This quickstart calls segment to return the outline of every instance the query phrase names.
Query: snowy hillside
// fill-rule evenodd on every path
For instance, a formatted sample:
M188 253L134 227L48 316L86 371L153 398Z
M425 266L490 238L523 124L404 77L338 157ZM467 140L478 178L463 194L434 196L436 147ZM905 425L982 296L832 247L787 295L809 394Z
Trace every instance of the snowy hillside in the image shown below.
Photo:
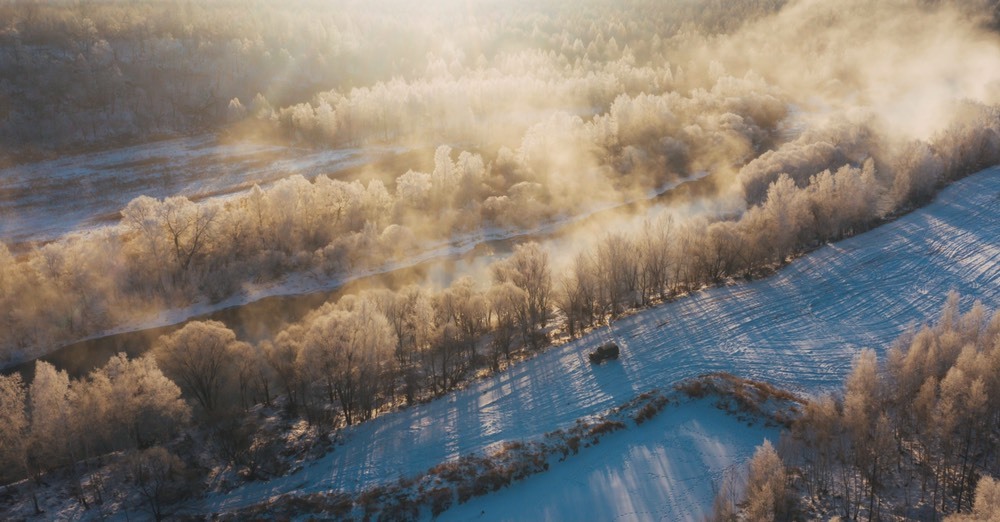
M598 446L583 450L579 455L552 466L549 471L529 477L495 493L452 507L437 519L453 521L472 520L521 521L529 512L533 520L702 520L709 514L714 494L713 487L721 483L724 474L749 458L756 447L766 439L777 441L780 430L757 424L750 426L714 407L710 401L698 401L668 408L650 422L604 438Z
M929 321L940 308L948 290L957 290L968 302L977 298L992 308L1000 305L1000 168L993 168L955 183L928 206L867 233L818 250L798 260L770 279L708 290L615 322L612 332L601 331L549 351L526 363L435 402L384 416L344 432L345 444L318 462L290 476L208 497L196 510L207 512L226 511L259 502L279 493L330 490L353 491L424 471L437 463L492 447L503 441L534 437L626 401L641 392L707 372L729 371L809 394L832 389L842 382L855 354L864 347L883 349L911 324ZM733 436L724 420L704 418L705 412L669 411L656 424L671 427L651 442L646 431L628 432L608 441L623 453L616 455L603 445L601 455L579 457L578 463L564 464L590 470L626 468L636 461L654 467L650 459L621 456L629 451L655 455L669 448L679 454L705 454L716 471L746 458L762 432ZM654 486L666 496L711 502L711 475L667 472ZM623 346L620 361L594 368L587 362L586 353L611 337ZM579 496L568 492L538 498L538 508L562 514L560 506L577 508ZM657 509L656 518L697 518L699 512L686 501ZM562 488L563 477L578 475L577 468L554 469L531 480ZM609 471L585 478L586 488L608 488L623 475ZM474 515L486 507L504 503L486 496L461 508ZM615 507L619 514L638 513L625 501ZM705 443L718 446L708 454L696 450ZM608 499L590 494L595 503Z

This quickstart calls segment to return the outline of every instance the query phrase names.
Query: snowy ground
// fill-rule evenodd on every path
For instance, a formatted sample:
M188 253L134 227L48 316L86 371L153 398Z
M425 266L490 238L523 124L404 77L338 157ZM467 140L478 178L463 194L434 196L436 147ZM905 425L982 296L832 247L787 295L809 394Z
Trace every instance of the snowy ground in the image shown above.
M711 487L684 487L685 484L721 484L725 472L736 472L734 465L748 460L757 446L767 439L776 442L780 434L779 428L767 428L760 423L749 426L715 407L710 399L669 406L650 421L604 437L599 445L586 449L562 463L553 463L549 471L531 476L495 493L455 506L437 518L442 521L488 520L493 521L516 521L528 518L539 521L590 520L643 520L700 521L710 514L714 493Z
M724 371L809 393L833 389L842 382L856 353L865 346L883 350L911 324L933 321L949 290L961 292L966 307L974 297L992 308L1000 307L1000 167L964 179L944 191L933 204L865 234L820 249L800 259L767 280L713 289L633 315L614 324L613 332L601 331L548 352L441 400L377 418L345 432L346 444L297 474L207 497L196 509L208 512L233 509L288 491L355 490L416 474L459 455L480 451L506 440L527 439L568 425L576 419L621 404L641 392L707 372ZM576 475L585 482L576 491L554 492L547 508L558 517L575 509L578 494L600 495L619 480L632 480L626 467L638 464L644 451L654 461L661 446L679 454L698 455L699 448L716 440L721 446L701 460L718 460L709 470L744 459L749 454L744 443L760 443L758 435L727 439L726 428L705 428L707 411L684 414L653 442L623 435L615 450L581 457L578 472L551 470L552 480ZM656 504L653 518L684 519L697 516L711 497L712 473L661 473L656 487L685 502ZM623 347L620 361L594 368L587 362L586 353L611 337ZM495 496L471 501L465 514L496 507ZM637 511L625 501L607 506L620 516ZM682 469L700 464L676 461ZM517 504L508 513L515 517L521 507Z
M178 195L196 198L229 194L249 189L255 183L263 185L294 174L301 174L310 179L320 174L331 173L361 163L378 150L363 151L359 149L315 150L249 143L220 144L211 134L197 137L166 140L108 151L80 154L0 169L0 241L10 244L54 239L71 232L106 224L135 197L146 195L159 198Z

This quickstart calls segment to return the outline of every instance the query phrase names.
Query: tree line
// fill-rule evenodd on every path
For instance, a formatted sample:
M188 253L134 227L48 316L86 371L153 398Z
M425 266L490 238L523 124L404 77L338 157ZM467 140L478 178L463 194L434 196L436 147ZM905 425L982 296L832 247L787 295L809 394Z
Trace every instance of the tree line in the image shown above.
M166 375L170 380L157 387L143 386L143 394L161 388L176 398L178 388L196 412L227 420L216 433L231 460L260 466L251 448L254 432L245 428L243 413L257 403L271 404L278 396L288 412L324 429L359 422L401 404L418 402L452 390L480 368L499 371L519 347L536 348L547 342L546 328L555 317L564 331L573 337L625 311L737 277L752 278L766 273L802 250L864 229L883 216L883 205L893 202L898 176L922 174L901 170L888 188L875 170L876 158L869 158L859 167L846 166L814 175L803 189L785 174L770 184L765 201L733 219L652 220L635 232L609 233L578 254L560 275L553 274L548 251L534 243L518 246L510 257L491 265L489 286L464 277L439 293L412 284L398 291L371 291L326 305L257 347L238 341L232 331L217 322L194 322L158 342L155 359L141 359L145 374ZM128 420L107 421L112 434L78 428L78 442L46 446L44 433L68 426L66 419L44 412L60 410L65 418L100 419L100 414L69 415L70 408L97 408L107 400L109 372L121 376L129 373L109 368L141 364L119 357L87 378L71 385L65 375L40 362L38 387L49 382L60 399L34 413L34 397L44 394L11 379L7 383L14 406L5 408L14 432L42 442L36 448L21 447L21 467L8 467L16 473L33 473L114 448L146 446L163 436L129 432ZM167 399L154 399L154 411L132 415L157 416L173 434L190 414ZM984 160L933 154L934 165L973 170ZM159 243L160 253L183 264L186 244L176 240ZM973 125L952 131L968 133L989 145L992 131ZM931 190L941 181L942 174L935 170ZM984 146L978 154L996 154Z
M872 350L863 350L857 357L841 391L808 402L801 416L783 436L776 450L769 442L760 448L749 463L748 487L741 503L730 487L721 492L715 503L715 520L736 520L740 511L751 520L791 520L805 512L851 520L915 519L992 520L1000 513L996 495L1000 465L997 436L1000 426L1000 312L991 312L978 302L963 314L959 308L959 295L950 293L936 324L912 329L899 338L881 361Z
M456 234L473 236L488 229L522 230L586 211L604 201L627 201L680 174L710 167L720 176L737 158L753 156L776 131L783 107L767 103L768 95L750 93L745 101L757 109L740 116L729 111L738 103L729 81L726 88L687 99L675 95L620 97L607 115L586 123L574 117L556 118L528 133L517 151L502 149L491 163L478 154L438 147L432 172L409 171L397 178L391 191L380 180L346 182L321 176L311 182L297 175L224 201L192 202L183 197L136 198L123 210L120 225L57 241L16 254L0 245L0 352L7 361L24 360L71 340L138 320L162 309L227 298L249 283L266 283L291 273L315 271L335 276L403 259ZM603 264L623 269L609 299L618 303L626 294L639 305L664 281L668 264L674 290L756 272L810 246L865 229L890 214L922 203L948 181L1000 162L1000 124L995 107L967 103L962 118L931 140L893 141L867 123L839 120L805 133L746 163L735 175L749 207L739 216L714 216L657 226L601 254L583 256L573 265L576 278L565 283L576 295L590 292L587 273ZM674 250L674 260L649 266L649 281L637 280L634 265L643 263L634 251L639 240L654 248ZM568 297L564 310L575 322L592 320L582 297ZM681 113L704 124L696 134L678 124ZM702 143L708 125L715 125L715 138ZM575 150L590 150L589 155L568 154ZM719 139L729 146L708 146Z
M270 111L272 107L293 107L330 88L343 93L399 78L421 82L450 71L458 76L490 65L500 69L517 60L515 40L560 56L570 64L585 59L593 72L624 55L643 65L659 61L667 50L662 41L684 24L710 31L732 30L745 20L773 11L781 2L748 2L738 8L690 3L668 9L652 1L625 6L599 2L546 2L545 9L507 9L486 2L471 7L451 1L430 6L388 1L363 6L299 0L279 5L269 2L171 2L8 2L0 7L0 57L0 134L11 149L4 151L14 162L31 150L49 152L69 147L105 146L122 141L141 141L153 137L215 130L240 117ZM365 125L345 125L352 140L400 132L383 126L364 134ZM612 78L604 78L606 104L617 92ZM440 113L424 113L423 121L438 124ZM384 110L356 106L351 110L386 114ZM303 124L298 127L308 135L311 127ZM465 117L461 110L447 115ZM648 92L653 84L641 83Z
M510 14L517 23L485 16L451 45L425 43L432 47L412 72L322 91L307 103L245 93L225 99L235 114L318 143L355 143L377 138L405 142L404 135L460 124L438 137L462 143L488 137L464 151L438 147L431 167L348 182L321 175L311 181L297 176L229 199L192 202L183 197L138 198L123 209L119 225L41 245L0 246L0 360L5 364L29 359L71 341L143 321L165 309L226 299L250 284L269 284L289 274L313 273L334 276L381 267L448 240L502 229L522 231L600 206L643 198L669 183L695 173L711 172L723 199L736 187L748 206L742 215L714 216L701 225L673 224L679 240L701 229L712 234L670 247L697 257L673 264L673 284L746 275L820 241L853 232L928 199L941 184L1000 160L996 107L980 101L933 100L950 106L928 137L912 138L877 107L863 107L818 123L798 120L803 93L755 54L736 64L726 49L791 30L813 35L825 15L847 35L858 31L863 5L803 17L802 28L780 16L762 16L780 9L782 2L744 2L731 12L749 14L747 25L722 23L720 1L665 8L642 2L611 8L603 2L572 3L573 16ZM299 15L279 10L273 25L257 23L252 11L227 5L120 4L40 5L14 2L5 36L41 48L77 45L93 50L86 35L117 34L108 45L133 42L142 56L145 35L175 51L193 42L209 56L215 44L235 45L238 32L267 34L251 46L273 59L278 41L292 54L354 49L354 29L398 26L396 18L376 10L364 16L349 11L301 24L302 30L282 39ZM893 11L926 32L930 21L953 23L949 3L923 9L904 3L878 7L879 17ZM577 293L587 294L589 267L622 259L577 262ZM630 275L609 290L617 303L623 291L649 293ZM831 51L813 50L794 55L813 65L834 59ZM861 67L843 80L865 92L868 75ZM527 50L506 48L501 42L513 35L531 44ZM590 314L575 297L566 306L586 323ZM837 94L810 87L807 91L842 106ZM443 15L433 9L420 13L434 29ZM494 118L517 120L510 135L502 131ZM802 77L830 80L829 66ZM250 69L276 77L274 69L255 64ZM158 16L128 18L129 8ZM321 35L328 46L306 45ZM776 251L760 251L773 239ZM789 42L766 40L764 48ZM553 14L568 6L557 1Z
M138 197L124 208L119 225L64 239L15 254L0 245L0 304L5 328L0 333L0 353L4 358L24 360L59 343L123 324L164 307L182 307L204 298L215 302L232 295L246 283L271 281L285 275L309 270L335 275L382 266L457 235L473 235L492 230L518 231L583 213L596 206L636 199L690 172L721 169L766 147L785 111L757 80L747 79L687 98L675 95L618 97L609 113L587 122L569 115L555 116L531 128L516 149L501 148L491 161L476 153L439 146L435 152L431 172L408 170L388 186L379 179L346 182L321 175L311 181L296 175L229 199L193 202L182 196L162 198ZM730 144L719 148L701 142L708 139ZM683 128L682 121L696 126L697 134Z
M500 370L520 347L537 348L547 342L547 328L553 319L572 337L627 310L732 278L761 276L806 248L863 230L884 216L886 205L912 204L927 193L911 191L897 203L897 186L933 191L941 183L996 161L996 130L975 121L953 128L932 147L924 146L924 162L908 160L893 176L880 175L875 165L886 160L877 156L812 176L802 189L791 176L781 174L769 187L763 203L731 218L650 221L637 231L609 233L575 256L568 269L554 275L547 250L536 244L519 245L510 257L492 265L489 286L465 277L438 293L418 286L368 292L328 304L269 340L255 346L240 342L223 323L195 322L160 340L152 357L131 361L121 355L87 377L75 381L45 363L37 363L35 381L27 385L15 377L4 377L5 456L11 475L40 477L47 470L76 466L82 460L111 451L147 451L180 432L192 414L212 419L209 435L221 459L257 473L280 472L273 464L274 448L245 413L256 404L279 404L323 431L359 422L398 405L426 400L459 386L479 369ZM933 504L944 511L969 505L976 469L982 469L977 437L946 451L925 476ZM869 470L840 468L840 486L849 488L845 512L855 515L878 504L881 478ZM154 243L160 254L183 267L200 232L196 225L165 224L160 230L178 234L174 239ZM943 390L949 367L941 362L938 389L928 385L926 395ZM850 396L881 397L854 376L860 391ZM882 415L869 430L880 437L887 433ZM927 444L947 445L944 433L928 434ZM174 462L162 453L149 453L158 464ZM972 324L985 313L978 307L963 324ZM157 218L134 218L136 228ZM904 412L918 411L908 406L885 403ZM941 324L953 324L953 311L946 313ZM987 341L991 334L962 334ZM766 171L758 164L750 164L749 172ZM980 433L962 424L962 434ZM186 208L197 216L204 209L194 206ZM829 474L818 479L822 485L834 479ZM125 400L134 406L110 407ZM81 503L89 498L80 486ZM875 407L866 402L861 413Z
M19 374L0 376L0 418L4 419L0 431L0 480L6 484L28 476L25 486L33 500L35 511L40 512L37 492L45 483L46 473L64 468L70 477L71 493L86 509L100 498L102 492L92 483L90 489L84 487L83 477L86 469L93 465L92 459L125 449L132 452L172 442L190 420L191 409L182 397L180 388L162 373L152 355L131 360L121 353L83 379L70 379L64 371L58 371L49 363L37 362L33 381L26 386Z

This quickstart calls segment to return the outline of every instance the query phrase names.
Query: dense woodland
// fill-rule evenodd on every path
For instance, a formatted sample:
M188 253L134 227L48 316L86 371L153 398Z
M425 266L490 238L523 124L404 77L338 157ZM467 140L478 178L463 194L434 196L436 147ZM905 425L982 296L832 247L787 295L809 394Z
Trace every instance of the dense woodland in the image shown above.
M701 19L742 20L744 10L763 17L774 5L747 3L716 18L711 2L696 10L660 13L684 20L659 25L638 6L619 10L596 2L588 16L562 19L547 11L484 15L484 24L500 23L503 29L470 32L512 39L531 28L536 47L495 50L488 58L455 56L417 77L402 76L346 91L323 91L311 101L275 109L271 101L238 115L243 123L325 146L376 139L406 144L404 136L417 133L425 140L479 144L436 146L429 172L411 170L349 182L321 175L312 180L297 176L230 198L192 202L183 197L137 198L122 210L120 224L42 245L0 249L0 362L25 361L73 340L143 322L164 309L218 301L240 292L248 284L270 284L290 274L312 273L335 277L381 267L454 240L496 230L517 231L572 217L599 206L643 199L667 183L707 171L721 197L745 201L745 211L652 225L647 233L670 245L672 260L654 252L614 253L631 258L655 255L662 260L649 286L694 287L738 274L749 275L822 241L852 233L926 200L943 183L1000 161L1000 122L990 93L974 96L995 80L979 70L980 80L959 89L954 99L923 101L935 121L905 121L906 131L873 104L814 119L800 116L801 88L842 105L845 88L872 88L866 71L832 80L829 76L847 65L811 70L809 85L793 83L764 56L769 46L788 46L784 40L757 42L788 22L779 16L725 35L697 29ZM942 32L961 24L977 38L995 38L972 17L944 7L911 6L903 17L916 19L917 32ZM13 4L12 25L75 20L69 7L45 7L32 19L29 4ZM845 28L845 40L870 28L854 18L866 7L858 5L831 12ZM800 33L824 22L824 8L813 7L795 28ZM851 60L850 53L821 48L802 60ZM760 45L760 55L734 57L731 47L748 41ZM582 256L571 280L556 287L579 287L589 264ZM79 5L99 13L129 11L121 3ZM885 28L889 38L914 32L903 26ZM572 322L592 306L578 302ZM654 33L657 51L638 36ZM630 292L639 289L634 277L623 276ZM434 133L424 123L456 127ZM699 53L716 53L720 59L706 63ZM140 4L134 9L160 9L159 4ZM960 39L951 47L973 45Z
M461 278L442 290L415 284L342 297L260 343L246 343L219 321L192 322L157 341L147 356L131 359L122 354L79 379L39 360L30 383L18 375L0 376L0 483L24 480L4 494L34 497L50 476L68 476L72 494L86 509L138 508L159 520L222 465L244 481L287 474L288 456L320 453L342 427L441 395L543 348L557 336L576 337L627 312L732 280L764 277L815 246L862 232L928 201L942 185L1000 162L1000 77L934 52L933 46L999 60L993 2L869 2L693 1L661 2L474 3L469 11L390 1L329 7L325 3L11 2L0 6L0 124L7 163L68 151L212 130L236 139L280 140L320 148L389 144L433 150L432 168L378 173L362 180L295 176L224 199L136 198L122 210L119 224L41 245L0 245L0 365L29 360L74 340L139 323L160 312L233 297L249 285L269 285L306 273L332 279L382 267L457 240L499 231L513 233L573 218L601 206L645 199L672 182L706 174L726 212L667 214L626 230L604 231L572 252L528 242L489 267L487 279ZM853 519L902 510L902 516L965 512L997 475L998 317L979 307L961 315L952 299L938 323L902 340L881 365L870 351L860 357L842 395L815 401L779 449L765 446L750 468L766 489L749 491L751 520L808 508ZM910 55L860 60L855 41L902 46ZM308 433L308 442L292 444L291 433ZM896 98L921 110L899 112ZM738 508L732 501L719 512L726 517Z
M937 519L949 513L963 513L944 520L995 520L1000 513L995 476L1000 476L1000 403L1000 312L991 312L978 303L963 314L958 308L958 294L951 294L936 324L914 329L899 339L881 362L872 350L861 351L840 394L813 399L776 449L769 443L762 446L749 464L748 492L741 504L731 490L721 490L715 506L717 520L736 520L740 511L751 520L791 520L804 514L823 517L838 516L844 520Z
M158 310L229 297L247 283L269 282L290 273L312 271L334 276L378 267L420 252L427 245L493 227L521 229L580 211L602 194L617 193L611 181L600 172L567 185L559 182L516 181L524 174L551 171L522 164L523 150L509 162L486 164L479 156L462 152L455 160L446 146L438 149L433 173L406 172L390 193L380 181L350 183L319 177L313 182L295 176L231 200L194 203L182 197L135 199L124 209L121 225L41 246L19 255L0 245L0 325L0 352L8 362L39 355L62 343L145 318ZM736 177L748 198L758 201L738 216L715 216L652 222L642 231L606 237L609 246L617 241L629 247L579 253L570 276L556 284L565 291L570 322L587 321L607 305L588 288L588 272L600 272L598 263L610 263L617 280L608 298L616 307L628 300L642 302L665 288L689 289L735 276L751 276L821 242L863 230L892 214L926 200L941 184L1000 161L1000 121L995 108L969 105L970 120L955 124L931 143L915 141L889 155L870 142L843 144L843 135L860 131L847 123L804 135L747 163Z
M396 0L374 2L296 0L290 3L213 1L130 2L112 0L77 2L6 2L0 8L0 67L4 80L0 85L0 133L15 159L17 151L53 151L70 146L96 145L212 129L248 113L260 115L282 107L282 120L326 141L344 143L382 139L416 131L424 140L462 125L451 118L473 109L464 98L474 90L480 95L502 93L501 99L480 97L476 108L498 114L512 107L528 111L539 106L550 109L553 95L572 94L568 104L584 99L606 107L622 90L613 70L623 56L646 65L663 61L658 38L651 43L644 37L657 32L669 37L685 24L710 32L725 31L784 4L781 0L747 1L734 6L718 1L683 1L667 9L655 2L635 2L612 11L604 2L550 3L539 7L524 1L467 3L450 0L423 6ZM302 103L317 95L320 127L303 120ZM337 132L321 114L334 108L343 115L344 132ZM579 64L575 76L550 67L550 60ZM478 69L484 89L469 89L477 79L463 77ZM648 90L648 78L639 78L631 91ZM450 135L466 140L468 129ZM537 105L526 104L532 95Z

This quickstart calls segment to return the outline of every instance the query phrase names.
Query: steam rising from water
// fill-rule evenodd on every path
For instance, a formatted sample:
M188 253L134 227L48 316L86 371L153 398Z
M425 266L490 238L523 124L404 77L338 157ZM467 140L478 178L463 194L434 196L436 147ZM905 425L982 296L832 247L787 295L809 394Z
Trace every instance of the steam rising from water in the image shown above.
M959 3L930 4L906 0L825 2L821 0L797 0L786 5L778 14L749 24L735 34L709 39L699 56L738 76L753 71L779 87L812 117L815 126L836 115L861 111L876 115L891 131L904 137L928 139L951 123L956 101L971 100L990 105L1000 102L1000 54L997 34L984 28L985 19Z
M262 284L277 284L290 272L326 278L379 269L448 244L545 227L609 205L623 205L574 227L547 245L553 266L561 271L609 232L633 234L652 223L727 220L767 213L768 188L785 173L803 198L815 176L830 168L830 178L877 182L877 215L927 196L939 179L964 173L992 154L1000 89L1000 40L984 23L987 10L950 2L793 0L779 9L732 6L720 10L703 1L664 6L559 1L510 9L505 4L468 3L457 14L440 8L418 13L419 25L405 23L419 6L367 5L333 16L295 26L303 14L259 3L255 8L284 22L259 28L259 41L233 39L250 25L239 14L207 4L192 7L192 20L160 35L162 46L150 46L150 62L176 60L169 50L194 45L195 26L229 69L212 117L227 120L228 139L256 139L334 148L403 144L412 151L355 171L348 183L340 171L307 179L294 176L236 197L191 202L178 198L136 200L125 209L123 223L100 233L55 243L15 257L0 245L0 314L7 322L0 335L0 353L20 359L99 331L143 321L161 309L226 299ZM141 8L126 4L89 13L98 35L108 36L77 59L72 73L110 74L108 52L136 43L113 10ZM288 83L297 63L335 65L348 54L352 64L371 63L371 70L347 70L332 90L296 94ZM677 197L662 205L625 204L705 171L710 176L686 202ZM181 83L192 98L202 87L197 72L163 79L161 98L168 104ZM141 135L144 120L113 112L96 114L97 100L68 108L81 121L132 117ZM34 34L33 19L13 15L9 35ZM239 82L254 62L273 80ZM150 104L151 122L162 112L183 119L184 112ZM477 259L468 268L486 283L489 270ZM232 16L233 25L211 28L204 21ZM449 274L437 274L429 285L450 284ZM29 42L24 52L41 52Z

